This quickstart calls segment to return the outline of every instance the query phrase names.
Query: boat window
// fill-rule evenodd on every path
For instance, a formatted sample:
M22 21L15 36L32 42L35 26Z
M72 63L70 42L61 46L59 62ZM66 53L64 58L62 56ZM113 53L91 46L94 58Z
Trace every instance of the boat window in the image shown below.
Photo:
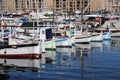
M42 30L42 34L45 34L44 30L43 32Z
M4 32L8 32L10 31L6 29L5 31L4 29Z

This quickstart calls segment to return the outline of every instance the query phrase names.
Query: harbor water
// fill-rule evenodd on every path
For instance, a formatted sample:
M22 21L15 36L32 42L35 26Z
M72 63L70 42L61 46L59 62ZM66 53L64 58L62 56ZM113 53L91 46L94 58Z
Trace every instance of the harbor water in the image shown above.
M46 53L41 54L43 55L42 59L36 59L38 60L33 59L29 60L30 59L0 59L0 80L120 80L120 42L120 38L118 39L115 38L109 41L97 42L92 42L89 44L77 44L71 48L57 48L57 50L55 51L47 50Z

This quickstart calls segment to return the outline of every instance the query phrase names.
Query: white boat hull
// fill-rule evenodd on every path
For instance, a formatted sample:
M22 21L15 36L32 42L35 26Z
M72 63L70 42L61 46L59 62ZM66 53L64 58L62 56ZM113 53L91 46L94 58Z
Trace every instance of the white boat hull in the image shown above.
M18 39L10 37L9 37L9 45L14 45L18 46L21 45L27 45L34 44L38 44L39 40L32 40ZM48 49L52 50L56 50L55 39L54 38L48 41L45 41L44 43L45 47L44 45L45 49L47 49L48 51Z
M111 30L111 37L120 37L120 30Z
M103 35L103 40L111 40L111 36L110 31L108 32L104 32Z
M45 42L45 49L48 50L56 50L56 45L54 37L52 40L48 41Z
M103 41L103 37L102 34L104 33L93 33L91 38L91 42L99 42Z
M0 58L14 59L40 59L41 57L40 45L36 45L32 46L18 47L14 46L10 48L5 48L0 50ZM13 49L13 47L14 47L14 48Z
M56 39L55 43L56 41L56 47L71 47L72 45L72 38L63 38L61 39Z
M89 35L75 35L75 43L84 43L82 44L86 43L90 43L91 39L91 36Z

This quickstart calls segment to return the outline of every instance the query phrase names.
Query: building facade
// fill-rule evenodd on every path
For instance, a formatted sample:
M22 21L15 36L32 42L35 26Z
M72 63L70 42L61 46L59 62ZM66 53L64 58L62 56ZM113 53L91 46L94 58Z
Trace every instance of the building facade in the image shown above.
M0 0L0 5L1 3L0 8L0 12L14 12L19 11L32 10L40 10L41 11L43 7L43 5L42 5L44 0ZM4 8L4 9L3 10L3 8Z
M106 10L116 14L119 14L120 12L120 0L105 0L107 1L106 4Z
M0 12L1 12L5 11L5 0L0 0Z
M106 6L105 7L106 3L106 0L92 0L90 7L90 12L97 12L103 10L105 10Z
M84 10L85 8L89 2L89 0L55 0L53 1L54 3L54 7L57 12L74 12L78 10L81 11L82 8L82 6ZM90 10L89 7L86 11L87 12L91 11ZM83 3L83 6L82 5Z
M52 10L54 9L55 11L59 13L64 12L74 12L78 10L81 11L82 8L82 6L84 10L88 4L90 0L0 0L0 5L1 3L0 8L0 12L3 11L3 6L4 8L4 12L13 12L18 11L33 10L37 10L42 11L46 9L48 10ZM86 12L90 12L90 8L88 7L86 10Z
M103 10L110 12L114 14L119 14L120 12L120 0L93 0L90 6L90 12L95 12Z

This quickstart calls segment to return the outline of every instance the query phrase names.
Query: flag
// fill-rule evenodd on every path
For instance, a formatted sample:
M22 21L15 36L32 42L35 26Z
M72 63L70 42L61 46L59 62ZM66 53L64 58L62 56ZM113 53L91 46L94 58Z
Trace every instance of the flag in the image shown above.
M98 16L96 20L98 21L101 26L101 17Z

